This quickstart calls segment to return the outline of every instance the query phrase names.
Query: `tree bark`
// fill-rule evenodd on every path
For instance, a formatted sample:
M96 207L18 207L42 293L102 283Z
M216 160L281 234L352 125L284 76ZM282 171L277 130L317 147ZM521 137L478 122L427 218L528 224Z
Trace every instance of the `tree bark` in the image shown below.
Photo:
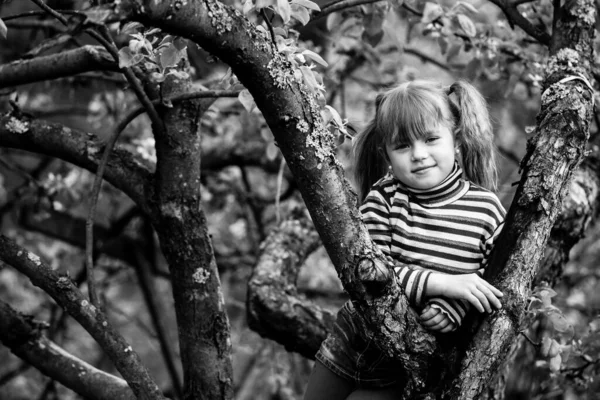
M132 400L136 398L128 385L126 381L97 369L72 355L50 340L42 335L40 326L32 321L31 317L24 316L13 309L7 304L0 301L0 341L16 355L39 370L44 374L89 400Z
M100 70L117 71L119 70L118 66L104 48L96 46L86 45L76 49L65 51L60 53L23 60L19 60L6 64L0 66L0 88L12 87L28 83L54 79L63 77L72 76L81 73Z
M153 204L152 222L158 235L163 253L169 265L177 318L181 356L184 374L183 399L228 399L233 397L230 327L225 308L221 285L201 200L200 180L201 166L201 147L200 118L210 103L198 100L188 100L177 104L171 109L159 109L165 127L164 131L155 131L157 162L155 177L155 196L152 200ZM190 91L191 85L190 79L177 81L168 79L163 85L163 94L167 97Z
M317 350L327 334L332 329L335 318L334 314L299 296L296 287L296 280L300 266L320 242L318 235L310 222L305 219L284 221L278 229L272 232L261 246L261 252L253 273L248 283L247 302L248 323L250 328L263 336L276 341L284 346L289 351L295 351L310 359L314 359Z
M593 49L595 10L594 2L587 0L567 2L560 12L560 17L556 24L550 48L551 54L543 87L542 104L537 121L536 134L528 144L528 152L522 163L523 175L507 217L504 229L495 247L487 272L494 284L504 292L503 309L484 321L467 349L458 378L453 382L448 391L449 397L463 399L478 398L506 356L520 331L532 282L537 273L550 232L562 205L572 172L583 158L589 134L589 126L593 111L593 94L581 79L566 81L561 80L580 74L589 78Z

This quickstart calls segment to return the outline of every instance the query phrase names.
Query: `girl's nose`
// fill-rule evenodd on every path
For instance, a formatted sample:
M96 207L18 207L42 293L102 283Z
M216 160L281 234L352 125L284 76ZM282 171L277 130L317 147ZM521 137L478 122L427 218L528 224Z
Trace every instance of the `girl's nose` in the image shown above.
M422 160L428 157L427 149L424 146L418 143L413 143L412 148L412 153L411 155L413 160L416 161Z

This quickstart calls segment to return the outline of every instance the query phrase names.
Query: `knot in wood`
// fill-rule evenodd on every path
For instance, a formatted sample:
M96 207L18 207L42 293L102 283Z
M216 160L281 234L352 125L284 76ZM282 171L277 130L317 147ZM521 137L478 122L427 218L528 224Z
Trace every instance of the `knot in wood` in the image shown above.
M364 285L368 292L375 295L380 293L385 287L390 279L390 271L387 265L383 261L376 259L364 258L359 262L358 269L358 277Z

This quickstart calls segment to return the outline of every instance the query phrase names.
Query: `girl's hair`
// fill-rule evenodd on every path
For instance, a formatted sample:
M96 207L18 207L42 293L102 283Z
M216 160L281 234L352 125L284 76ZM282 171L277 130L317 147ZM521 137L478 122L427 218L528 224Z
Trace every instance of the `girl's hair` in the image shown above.
M359 201L363 201L373 184L387 172L388 158L385 149L386 144L409 142L425 136L441 124L455 133L455 140L460 149L459 161L462 165L467 179L492 191L496 190L497 171L496 171L494 139L486 101L476 88L464 81L458 81L447 88L438 83L420 80L403 83L377 96L375 103L375 115L364 131L357 135L354 143L355 177L359 192Z

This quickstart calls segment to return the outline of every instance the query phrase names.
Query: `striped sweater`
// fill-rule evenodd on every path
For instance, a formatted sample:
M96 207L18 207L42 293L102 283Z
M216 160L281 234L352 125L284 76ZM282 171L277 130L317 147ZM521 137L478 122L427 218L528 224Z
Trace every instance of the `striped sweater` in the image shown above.
M456 164L453 170L444 181L432 189L420 190L406 187L390 173L374 184L360 209L363 221L366 225L373 240L387 257L391 257L395 262L394 270L410 304L418 310L427 305L442 309L458 327L469 308L467 301L437 297L427 297L427 282L432 271L448 274L482 273L488 256L503 224L505 211L496 195L489 191L463 179L461 168Z

